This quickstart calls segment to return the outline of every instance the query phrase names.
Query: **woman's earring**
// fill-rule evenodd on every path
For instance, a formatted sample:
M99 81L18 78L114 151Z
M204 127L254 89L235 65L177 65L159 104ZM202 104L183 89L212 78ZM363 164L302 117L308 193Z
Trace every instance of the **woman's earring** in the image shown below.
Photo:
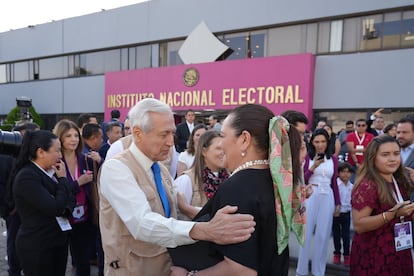
M241 156L244 157L245 157L246 153L247 152L241 152Z

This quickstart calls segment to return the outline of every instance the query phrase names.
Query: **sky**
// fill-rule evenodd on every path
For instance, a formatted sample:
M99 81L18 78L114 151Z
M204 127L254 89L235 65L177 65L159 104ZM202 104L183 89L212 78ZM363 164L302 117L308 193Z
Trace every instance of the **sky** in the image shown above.
M0 11L0 32L8 31L12 29L14 30L27 27L30 25L34 25L46 23L72 17L98 12L103 9L107 10L115 8L147 1L150 0L67 0L8 0L10 1L2 0Z

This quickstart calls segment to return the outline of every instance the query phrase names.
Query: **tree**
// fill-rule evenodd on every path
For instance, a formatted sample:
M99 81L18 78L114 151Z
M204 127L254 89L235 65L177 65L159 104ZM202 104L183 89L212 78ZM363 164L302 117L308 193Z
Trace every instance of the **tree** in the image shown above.
M20 107L17 106L11 110L8 114L2 125L1 129L10 131L16 124L22 121L21 115L21 111ZM32 119L34 123L38 124L42 130L44 127L44 123L40 116L35 110L33 106L32 106L28 108Z

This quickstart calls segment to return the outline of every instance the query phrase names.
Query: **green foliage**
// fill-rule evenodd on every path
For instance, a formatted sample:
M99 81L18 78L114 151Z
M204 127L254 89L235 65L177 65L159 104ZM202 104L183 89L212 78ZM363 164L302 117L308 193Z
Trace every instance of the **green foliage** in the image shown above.
M20 108L16 106L16 107L11 110L8 114L1 127L1 129L9 131L15 126L17 122L21 120ZM34 123L38 124L42 130L44 127L44 123L40 116L35 110L33 106L29 108L29 111L32 117Z

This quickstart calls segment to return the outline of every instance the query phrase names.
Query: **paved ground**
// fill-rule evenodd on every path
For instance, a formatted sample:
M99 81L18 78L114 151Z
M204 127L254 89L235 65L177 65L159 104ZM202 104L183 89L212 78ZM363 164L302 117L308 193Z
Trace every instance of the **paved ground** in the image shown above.
M6 229L5 222L0 219L0 276L8 276L7 270L8 268L7 262L5 258L6 256L6 238L5 234ZM349 274L347 269L343 266L336 266L331 263L333 251L333 246L331 241L328 251L328 262L327 267L326 276L344 276ZM290 244L291 266L290 264L289 276L294 276L295 274L296 265L298 253L298 246L295 238L291 237ZM70 276L74 275L69 259L68 263L66 276ZM91 276L96 276L98 275L96 266L91 266Z

